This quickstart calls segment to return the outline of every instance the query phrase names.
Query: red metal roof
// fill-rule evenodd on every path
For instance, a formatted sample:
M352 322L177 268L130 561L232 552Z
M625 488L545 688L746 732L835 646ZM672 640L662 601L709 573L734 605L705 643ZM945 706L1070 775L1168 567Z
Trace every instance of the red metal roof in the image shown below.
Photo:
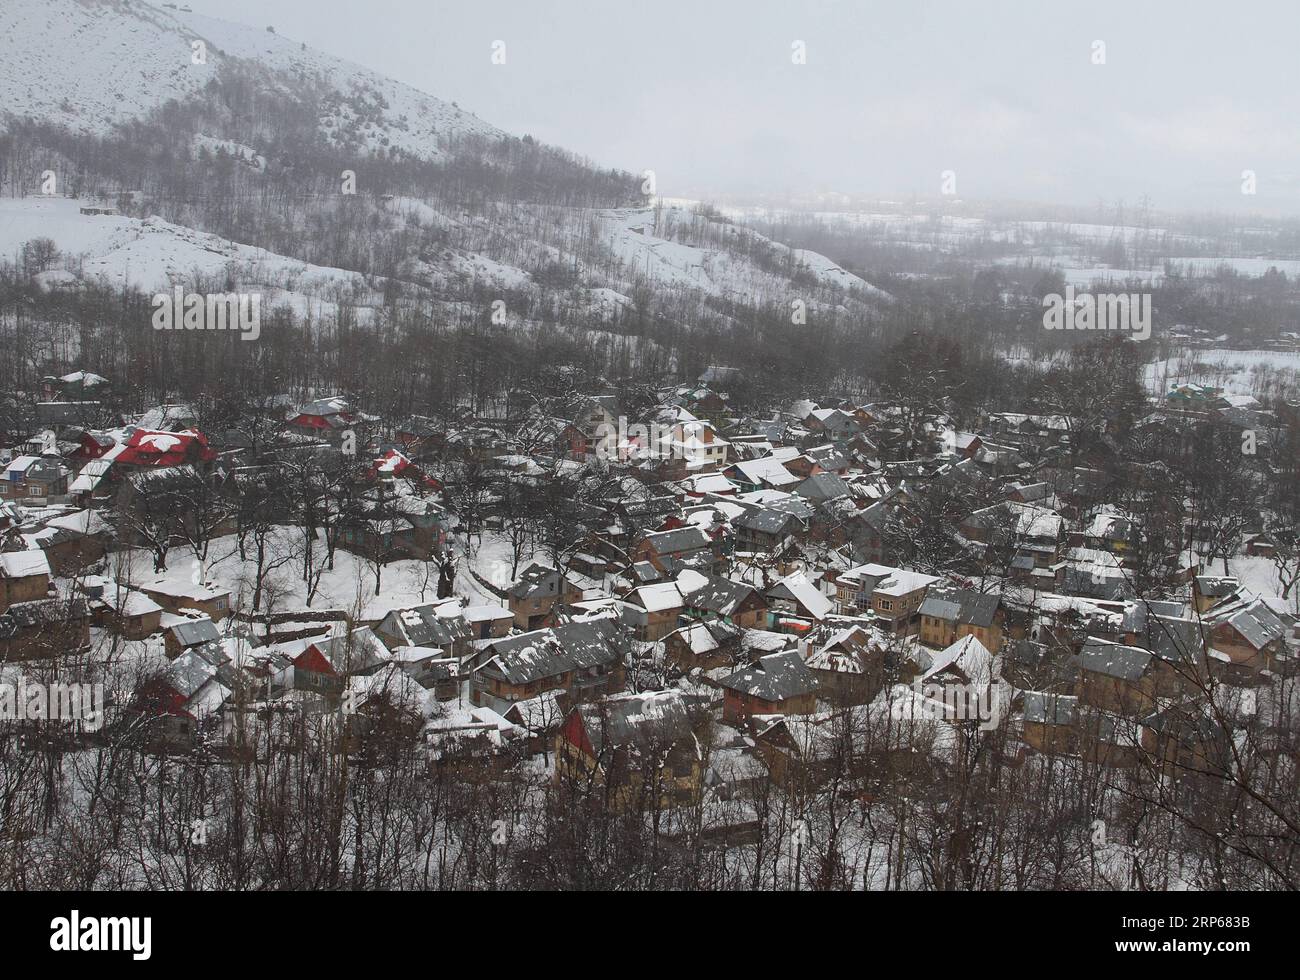
M117 464L156 467L174 466L199 460L210 461L216 457L216 452L209 447L205 436L193 429L182 432L171 432L137 429L129 437L123 450L117 457Z

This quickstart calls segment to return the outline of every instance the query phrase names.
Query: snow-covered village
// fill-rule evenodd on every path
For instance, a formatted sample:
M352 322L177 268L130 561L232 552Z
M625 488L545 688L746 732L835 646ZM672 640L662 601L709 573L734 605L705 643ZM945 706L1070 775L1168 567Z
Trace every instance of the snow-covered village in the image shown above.
M466 109L299 41L312 16L291 0L217 14L137 0L5 0L0 6L0 823L0 889L28 891L1274 891L1300 886L1300 222L1288 198L1245 213L1153 202L1148 196L1048 203L992 187L937 165L919 192L708 195L612 154L596 162L558 145L566 130L524 92L465 80L509 122L534 114L546 140L497 128ZM474 53L495 79L533 56L506 16ZM777 33L777 61L812 72L823 48ZM86 947L74 908L49 948ZM1107 66L1089 34L1080 71ZM392 73L434 85L395 54Z

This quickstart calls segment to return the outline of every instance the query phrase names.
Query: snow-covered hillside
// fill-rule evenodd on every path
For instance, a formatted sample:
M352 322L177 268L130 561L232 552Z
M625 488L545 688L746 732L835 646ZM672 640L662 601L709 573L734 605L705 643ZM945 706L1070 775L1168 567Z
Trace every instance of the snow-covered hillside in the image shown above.
M501 131L463 110L364 68L268 31L195 13L150 6L142 1L6 0L0 7L0 122L6 113L59 124L78 131L105 133L116 124L148 114L169 99L181 100L200 91L232 59L251 60L278 74L286 85L305 78L326 80L340 94L320 119L322 135L335 140L343 134L356 135L367 147L392 146L429 160L441 156L439 141L456 134L503 135ZM196 63L195 41L203 42L202 63Z
M33 196L35 171L16 199L0 199L0 254L12 259L33 238L50 237L62 255L43 281L68 288L71 277L154 291L198 277L234 281L242 291L259 290L305 314L328 316L341 298L364 311L383 302L375 293L393 284L390 296L467 321L480 314L483 304L509 292L511 328L563 322L578 329L619 328L622 320L644 317L656 304L673 306L670 313L652 312L681 326L750 326L749 311L801 304L808 314L832 321L867 316L891 297L821 253L788 246L706 209L665 202L657 207L612 207L641 199L604 172L505 133L444 101L261 28L127 0L5 0L0 7L0 127L8 113L98 136L122 137L121 123L145 118L172 99L183 105L156 135L177 142L150 157L142 174L133 134L112 165L82 178L108 201L124 191L141 204L129 216L81 215L78 206L96 201ZM426 162L415 180L378 194L374 175L346 205L337 187L336 153L363 162L392 158L370 151L395 147ZM276 94L287 116L302 124L288 140L249 107L238 113L204 87L233 75ZM68 191L85 161L69 159L32 136ZM307 170L320 156L331 161L328 180ZM242 205L237 212L212 200L212 187ZM519 188L554 187L551 196L520 197ZM390 170L381 176L397 183L408 175ZM202 41L204 58L196 64L193 44Z
M77 200L54 198L0 199L0 254L14 260L25 242L44 237L52 240L82 282L102 282L115 287L129 285L147 292L165 290L175 283L191 283L200 277L218 281L229 275L242 291L263 291L268 307L288 303L299 315L332 313L335 305L326 298L345 290L364 306L368 290L362 277L350 271L313 265L154 218L142 220L118 215L82 215Z
M735 293L753 295L780 291L784 296L790 292L786 276L764 271L743 255L754 250L768 249L778 261L786 260L794 272L802 271L814 276L819 285L860 291L865 295L886 300L888 295L820 254L802 249L792 249L739 225L704 219L678 204L659 209L657 226L655 209L620 209L600 213L611 249L630 272L656 282L697 289L723 298ZM681 238L701 238L711 234L720 239L715 247L684 243Z

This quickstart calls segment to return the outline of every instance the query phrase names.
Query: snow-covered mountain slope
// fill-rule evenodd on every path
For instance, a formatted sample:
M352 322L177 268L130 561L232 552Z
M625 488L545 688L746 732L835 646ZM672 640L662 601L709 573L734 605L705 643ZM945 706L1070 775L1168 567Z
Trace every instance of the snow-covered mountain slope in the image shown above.
M5 0L0 6L0 113L33 118L85 132L106 133L116 124L146 115L170 99L181 100L196 93L235 59L256 62L290 86L296 81L323 81L338 94L322 112L321 135L334 141L355 134L367 147L394 146L425 159L437 159L443 152L439 142L455 135L501 136L501 131L457 107L345 60L312 49L275 33L194 13L155 7L138 0ZM195 63L195 41L203 42L203 63Z
M0 125L6 112L103 139L103 171L38 130L28 150L57 170L67 191L77 177L104 201L128 200L128 216L80 215L75 200L30 197L0 202L0 253L11 258L34 236L54 239L65 271L80 279L158 290L180 279L223 277L245 290L279 290L298 309L322 310L343 291L355 306L374 308L369 291L389 287L390 298L442 307L463 321L479 316L484 303L510 293L511 327L568 321L583 327L664 321L683 326L749 327L760 308L768 315L799 300L810 313L859 321L890 297L823 255L787 246L708 210L666 202L655 208L615 206L641 200L634 183L550 147L510 136L445 102L263 29L126 0L0 0ZM338 188L339 160L356 160L362 188L346 199ZM194 64L195 41L205 44L205 63ZM142 138L155 151L142 161L137 151ZM392 161L394 146L416 160Z
M863 308L891 300L891 296L816 252L791 248L743 226L708 217L683 206L606 209L547 209L543 221L525 209L510 217L489 219L458 217L426 203L404 198L389 202L389 210L407 223L440 230L454 239L460 247L447 247L428 257L416 281L439 283L468 278L505 288L526 290L540 296L546 289L534 274L558 266L574 273L573 290L587 292L585 307L599 320L612 320L635 305L630 297L641 285L657 292L697 293L706 298L743 303L779 303L801 298L810 310L835 310L846 304ZM503 243L501 229L508 223L514 225L510 243Z

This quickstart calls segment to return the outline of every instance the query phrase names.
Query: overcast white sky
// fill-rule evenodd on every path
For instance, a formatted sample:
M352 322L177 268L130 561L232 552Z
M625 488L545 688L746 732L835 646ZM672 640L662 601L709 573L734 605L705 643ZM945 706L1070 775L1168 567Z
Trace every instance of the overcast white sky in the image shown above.
M959 196L969 199L1032 199L1089 205L1149 195L1156 207L1300 212L1300 71L1297 67L1300 3L1191 0L696 0L364 0L189 0L196 11L259 25L366 65L466 108L508 131L531 134L615 167L656 170L660 194L696 197L836 191L884 196L939 193L941 171L955 170ZM1257 172L1258 195L1241 194L1243 169ZM491 64L492 41L506 42L506 65ZM791 43L806 42L807 64L791 64ZM1105 41L1106 64L1092 64L1093 41Z

